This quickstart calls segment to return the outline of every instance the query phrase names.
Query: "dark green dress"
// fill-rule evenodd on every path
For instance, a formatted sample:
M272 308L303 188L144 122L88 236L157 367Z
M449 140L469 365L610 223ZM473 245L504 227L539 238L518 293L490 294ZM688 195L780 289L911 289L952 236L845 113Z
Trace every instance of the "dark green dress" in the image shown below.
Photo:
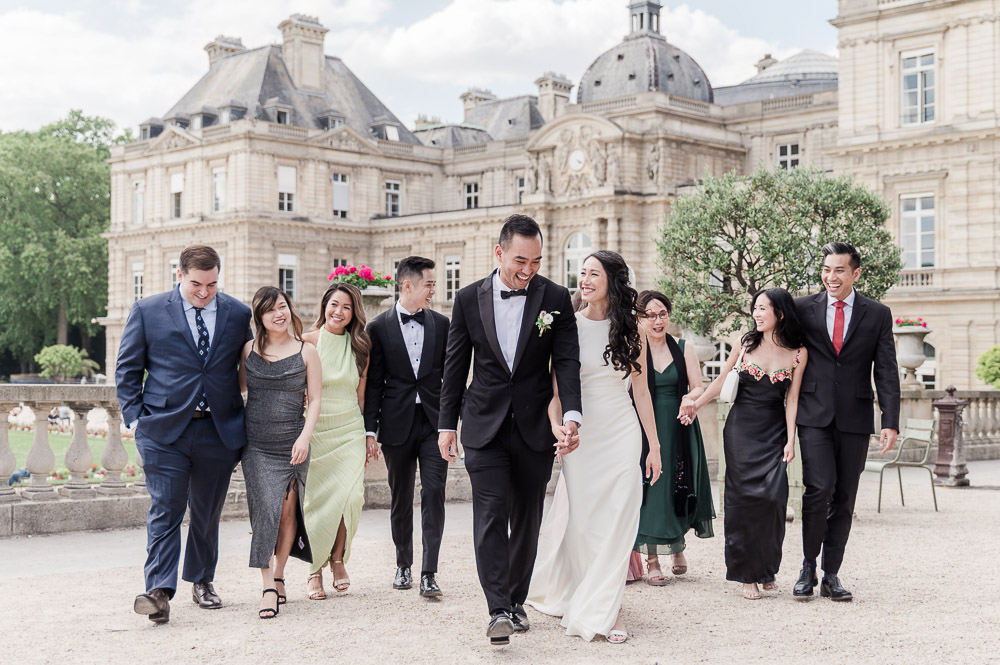
M694 467L692 471L697 499L693 514L678 516L674 509L674 466L676 454L679 409L681 396L678 390L678 375L676 365L672 363L661 373L650 367L654 374L654 391L651 396L658 438L660 443L663 472L658 482L646 488L646 497L641 510L640 523L635 549L648 555L664 555L682 552L685 548L685 535L691 528L700 539L714 536L712 521L715 517L705 450L698 419L689 426L691 453ZM685 344L682 338L678 343L683 352Z

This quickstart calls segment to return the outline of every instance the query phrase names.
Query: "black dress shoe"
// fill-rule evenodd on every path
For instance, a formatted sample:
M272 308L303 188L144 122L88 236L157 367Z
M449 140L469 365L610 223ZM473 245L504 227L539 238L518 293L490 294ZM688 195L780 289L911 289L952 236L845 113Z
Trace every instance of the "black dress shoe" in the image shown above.
M793 588L793 597L804 598L812 596L814 588L818 583L814 567L810 566L803 566L800 571L799 577Z
M511 611L511 617L514 627L514 631L519 633L528 631L530 627L530 623L523 605L513 605Z
M425 597L438 597L442 595L442 591L436 581L434 572L427 574L422 574L420 582L419 595Z
M406 590L412 588L412 579L410 567L398 567L396 573L393 583L393 588L399 590Z
M492 616L487 629L487 634L492 645L496 646L509 644L509 637L514 631L514 625L509 615L502 611Z
M193 601L203 609L218 609L222 607L222 603L221 598L217 595L211 582L193 583L192 595Z
M157 623L168 623L170 610L168 592L162 589L156 589L147 593L141 594L136 597L134 603L134 611L138 614L147 615L150 621Z
M821 588L821 597L830 597L832 601L839 602L845 602L852 601L853 597L852 593L843 586L837 576L825 576L822 581Z

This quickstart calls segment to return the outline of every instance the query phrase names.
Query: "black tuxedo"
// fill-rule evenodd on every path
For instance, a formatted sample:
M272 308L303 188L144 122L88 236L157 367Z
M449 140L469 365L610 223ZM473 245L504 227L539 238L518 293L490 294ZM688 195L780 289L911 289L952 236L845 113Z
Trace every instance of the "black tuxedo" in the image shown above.
M455 430L461 409L465 463L472 483L477 567L491 613L525 601L536 552L546 486L551 476L555 442L546 411L553 395L551 374L554 370L564 412L581 411L579 341L569 291L538 274L528 284L512 370L507 365L498 338L494 312L493 275L461 289L454 302L441 398L440 429ZM541 311L557 312L550 329L540 332L535 323ZM466 388L471 361L473 369L471 384Z
M857 489L867 453L870 434L875 431L872 380L873 371L881 414L881 428L899 429L900 384L892 331L892 314L887 306L856 293L852 312L840 353L835 352L827 325L828 298L825 291L818 294L797 298L795 304L805 333L808 358L800 390L797 420L802 458L805 489L803 500L803 546L806 559L815 560L823 550L823 569L830 576L838 573L850 531Z
M423 554L421 573L436 573L445 519L445 492L448 464L440 455L437 443L437 426L443 369L448 338L449 320L438 312L423 310L423 342L419 357L418 373L414 374L395 305L394 306L370 321L367 329L372 345L366 384L364 417L366 431L376 433L386 463L391 496L390 517L392 534L397 556L397 566L409 568L412 564L413 494L418 460L421 477L421 515Z

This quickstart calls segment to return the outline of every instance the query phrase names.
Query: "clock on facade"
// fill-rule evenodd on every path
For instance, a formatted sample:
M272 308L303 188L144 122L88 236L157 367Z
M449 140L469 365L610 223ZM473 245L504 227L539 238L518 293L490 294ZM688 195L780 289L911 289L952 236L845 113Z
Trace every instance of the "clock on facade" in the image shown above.
M585 154L581 149L577 149L569 154L568 165L574 171L578 171L583 167L585 160Z

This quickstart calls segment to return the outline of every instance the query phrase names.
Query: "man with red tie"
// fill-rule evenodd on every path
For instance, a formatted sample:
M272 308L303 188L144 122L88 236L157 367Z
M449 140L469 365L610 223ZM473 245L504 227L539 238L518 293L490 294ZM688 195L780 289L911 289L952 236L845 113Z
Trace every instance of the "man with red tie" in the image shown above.
M861 273L861 259L857 250L848 243L830 242L822 248L824 258L821 276L825 292L796 299L795 303L805 332L809 362L802 377L797 419L805 489L802 511L804 563L792 594L799 598L811 597L817 583L817 560L822 550L823 579L820 594L835 601L852 601L852 594L840 582L839 573L851 527L856 494L866 458L870 435L874 433L873 374L881 415L880 449L883 454L894 448L899 430L900 384L889 307L856 293L853 285Z

